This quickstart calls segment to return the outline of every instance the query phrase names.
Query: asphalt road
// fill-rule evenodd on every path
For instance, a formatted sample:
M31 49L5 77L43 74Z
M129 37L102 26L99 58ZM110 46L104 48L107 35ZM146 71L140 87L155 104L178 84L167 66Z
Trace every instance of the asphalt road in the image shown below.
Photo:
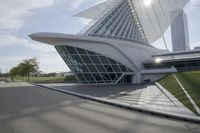
M200 125L195 124L187 122L177 121L169 119L157 117L142 113L130 111L123 109L90 101L82 99L72 96L61 93L38 87L32 86L27 86L24 87L0 88L0 133L200 133Z

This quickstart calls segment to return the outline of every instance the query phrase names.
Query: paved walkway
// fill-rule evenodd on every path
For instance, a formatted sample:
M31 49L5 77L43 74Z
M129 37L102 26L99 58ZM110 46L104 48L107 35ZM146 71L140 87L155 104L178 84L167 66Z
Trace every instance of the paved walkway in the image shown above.
M195 116L195 114L188 109L180 102L177 99L164 89L160 89L155 85L90 85L62 84L42 84L44 85L70 91L83 94L97 97L112 100L110 101L115 101L128 104L131 106L136 106L141 107L147 109L159 111L166 113L178 114L179 115Z
M179 114L193 116L196 115L193 113L188 109L172 95L167 91L163 89L163 90L158 89L158 87L154 85L150 85L145 88L144 89L141 97L140 98L139 105L143 106L145 108L154 110L158 110L163 112L176 114L181 115Z
M34 86L30 84L25 82L9 82L7 83L3 82L1 83L0 84L0 88L9 88L14 87L27 86Z

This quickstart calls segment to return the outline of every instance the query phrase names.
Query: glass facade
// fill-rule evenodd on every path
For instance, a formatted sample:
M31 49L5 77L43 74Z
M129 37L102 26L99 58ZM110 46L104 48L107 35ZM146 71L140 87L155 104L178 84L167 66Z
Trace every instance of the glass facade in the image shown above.
M124 73L133 73L133 71L129 69L129 68L114 60L94 52L74 47L65 46L63 45L58 45L60 46L55 46L55 47L71 71L74 72L82 83L116 83L119 79L121 83L120 79ZM124 80L123 83L130 82L131 82L131 76L129 76L129 80Z
M144 67L147 69L152 69L167 68L171 68L169 67L173 66L179 71L183 71L196 70L200 70L200 59L196 59L192 60L188 59L189 60L171 61L159 63L150 63L144 64Z

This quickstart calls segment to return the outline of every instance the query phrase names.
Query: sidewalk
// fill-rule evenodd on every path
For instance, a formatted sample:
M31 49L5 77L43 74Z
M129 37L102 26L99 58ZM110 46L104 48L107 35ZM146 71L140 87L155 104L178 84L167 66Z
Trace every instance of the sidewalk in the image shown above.
M147 86L143 91L141 98L140 96L140 101L139 105L146 109L156 110L159 111L169 113L167 112L179 115L182 114L182 115L195 116L195 114L188 109L179 101L176 98L163 88L163 90L161 90L155 85L151 85Z
M18 87L32 86L34 86L30 84L25 82L7 82L9 83L5 82L7 83L0 83L0 88L5 88Z
M100 98L111 101L116 102L122 103L130 106L137 107L149 110L153 110L158 111L165 113L169 113L177 115L197 116L195 114L188 109L180 102L177 99L164 89L164 90L159 89L156 85L90 85L62 84L42 84L42 85L56 88L61 89L68 91L77 93L87 95L94 97Z

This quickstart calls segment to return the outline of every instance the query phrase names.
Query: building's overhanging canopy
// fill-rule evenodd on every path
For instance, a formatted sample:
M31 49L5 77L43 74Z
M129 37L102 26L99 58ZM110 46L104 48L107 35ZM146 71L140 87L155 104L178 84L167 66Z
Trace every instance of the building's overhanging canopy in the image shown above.
M144 4L144 0L128 0L133 7L133 12L136 12L142 26L142 28L144 32L149 44L153 44L156 40L160 39L170 25L173 20L170 17L171 12L175 10L182 9L183 9L189 0L148 0L152 2L151 5L148 6ZM122 1L120 0L109 0L95 6L85 10L85 11L78 13L74 16L87 18L95 20L99 18L100 16L105 15L105 13L109 11L109 9L110 9L116 5L116 3ZM174 19L175 19L178 13L173 15Z
M117 42L121 42L117 45L124 44L133 44L127 41L120 40L116 40L105 38L93 37L89 36L77 35L66 34L60 33L50 33L44 32L40 32L38 33L30 34L29 37L33 40L44 43L51 45L56 46L57 43L62 42L66 42L64 41L70 42L74 42L78 41L87 42L100 43L104 43L115 44ZM134 42L134 45L141 46L145 47L149 49L153 48L155 49L154 47L150 45L146 45L145 43L138 42Z

